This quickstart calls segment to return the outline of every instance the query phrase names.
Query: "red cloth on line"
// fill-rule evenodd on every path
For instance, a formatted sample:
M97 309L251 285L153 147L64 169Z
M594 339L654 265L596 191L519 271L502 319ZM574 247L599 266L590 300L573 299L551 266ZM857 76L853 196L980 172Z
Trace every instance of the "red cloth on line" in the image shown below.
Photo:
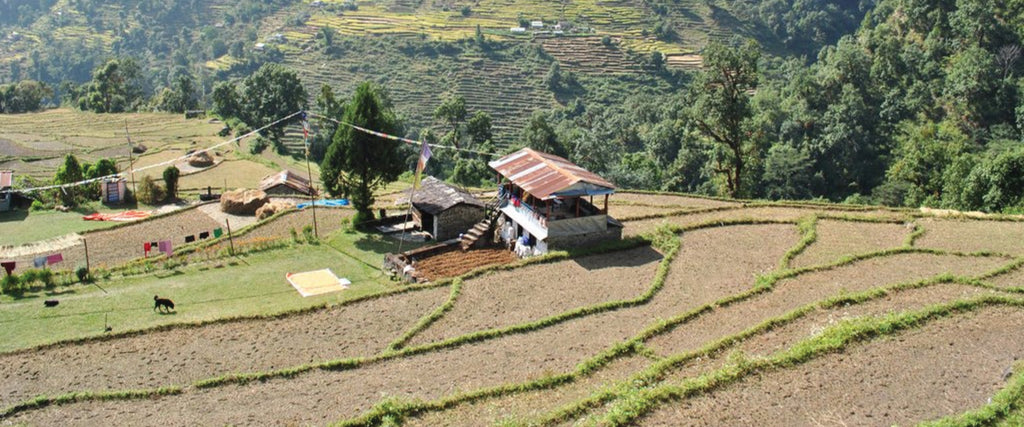
M145 242L144 245L144 251L147 253L151 251L152 247L151 242Z
M47 257L47 263L50 264L58 263L63 261L62 254L57 253L59 254L54 254Z

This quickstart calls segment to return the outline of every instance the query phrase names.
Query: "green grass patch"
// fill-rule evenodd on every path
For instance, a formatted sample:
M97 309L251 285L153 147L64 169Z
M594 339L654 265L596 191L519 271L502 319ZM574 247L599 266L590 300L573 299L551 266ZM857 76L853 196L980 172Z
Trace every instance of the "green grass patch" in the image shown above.
M0 234L3 238L2 244L15 246L50 239L72 233L78 233L109 228L118 224L117 222L103 221L86 221L82 219L85 211L114 212L121 211L121 209L114 210L97 203L95 207L91 205L78 211L62 212L49 210L45 211L38 211L16 210L5 212L0 212Z
M273 314L336 303L388 290L400 286L388 280L376 269L359 260L321 245L301 245L292 247L219 260L213 265L192 265L173 270L159 270L153 274L103 281L94 285L78 285L61 290L59 295L36 294L16 299L0 297L0 353L57 342L104 335L105 321L112 326L115 333L152 328L170 324L208 322L220 319ZM339 276L348 278L353 284L346 291L304 298L286 281L285 273L329 268ZM163 315L153 311L153 295L169 296L176 304L176 313ZM57 308L43 308L43 298L58 298L62 302ZM371 257L353 248L361 257Z

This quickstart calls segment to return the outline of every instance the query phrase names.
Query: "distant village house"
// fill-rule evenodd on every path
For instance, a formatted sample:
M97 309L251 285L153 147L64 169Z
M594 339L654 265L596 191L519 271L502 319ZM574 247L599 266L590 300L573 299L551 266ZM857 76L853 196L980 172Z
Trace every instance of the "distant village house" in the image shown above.
M282 170L282 171L265 177L260 181L259 188L268 195L292 196L297 195L310 196L314 190L307 179L289 170Z

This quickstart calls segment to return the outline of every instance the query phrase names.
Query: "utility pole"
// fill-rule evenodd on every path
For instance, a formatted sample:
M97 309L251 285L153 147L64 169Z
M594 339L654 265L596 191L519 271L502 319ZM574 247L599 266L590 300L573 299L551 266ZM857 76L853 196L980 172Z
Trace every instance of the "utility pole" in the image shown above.
M126 138L128 143L129 153L131 182L132 186L132 194L138 201L136 191L135 182L133 161L132 144L129 133L128 128L128 122L126 117L125 122L125 128Z

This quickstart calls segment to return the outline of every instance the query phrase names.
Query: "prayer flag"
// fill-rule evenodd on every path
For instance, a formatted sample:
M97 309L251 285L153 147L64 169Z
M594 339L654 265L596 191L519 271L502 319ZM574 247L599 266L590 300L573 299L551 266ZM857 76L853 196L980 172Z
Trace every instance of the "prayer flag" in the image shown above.
M46 265L47 260L47 256L40 256L33 259L33 264L35 268L40 268Z
M63 261L62 254L58 253L59 254L54 254L47 257L47 263L50 264L58 263Z
M418 188L420 184L420 178L421 174L425 168L428 161L432 154L428 144L425 142L423 142L420 156L418 161L414 179L414 189Z
M198 235L200 239L207 239L209 236L209 232L204 231L204 232L199 233L199 235Z
M185 237L185 243L188 243L193 242L196 240L195 235L190 235Z
M16 264L13 260L8 262L4 262L0 263L6 271L7 275L10 276L15 268Z
M222 237L220 236L224 233L223 232L221 228L217 228L213 230L214 237L217 238Z

